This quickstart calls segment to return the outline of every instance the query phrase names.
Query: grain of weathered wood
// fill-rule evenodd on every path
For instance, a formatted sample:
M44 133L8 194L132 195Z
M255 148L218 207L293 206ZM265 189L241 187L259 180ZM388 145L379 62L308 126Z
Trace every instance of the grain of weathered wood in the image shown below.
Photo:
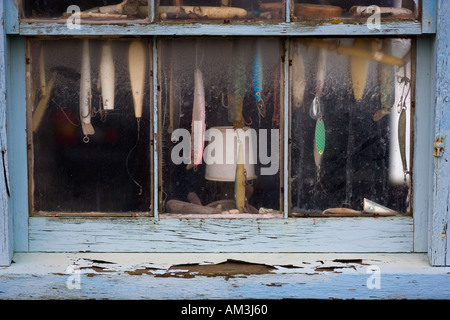
M431 206L430 202L431 196L431 182L433 174L433 156L432 147L429 141L433 141L434 133L434 101L432 81L432 42L431 37L425 36L419 36L417 39L417 46L416 71L418 76L415 78L416 84L415 94L416 98L414 124L414 134L413 163L412 167L413 175L413 194L412 201L415 227L414 238L415 251L420 252L428 252L428 218Z
M28 240L28 181L27 134L26 129L27 125L26 102L26 93L25 40L23 37L14 36L8 39L8 49L9 55L8 62L11 67L8 77L8 92L7 99L8 105L7 116L8 128L7 132L8 138L8 144L10 179L10 187L11 191L9 212L14 218L14 250L22 251L27 250Z
M30 217L29 249L32 253L37 251L52 252L64 251L119 252L413 252L413 222L411 217L358 218L326 218L322 219L302 218L278 219L162 219L158 220L149 218L106 218L98 219Z
M430 237L429 250L430 260L433 265L450 265L450 259L446 259L450 254L450 246L447 233L449 219L450 201L450 109L450 59L449 55L450 39L450 21L447 16L450 11L450 2L446 0L440 0L438 4L438 9L437 32L435 46L436 79L435 90L435 137L444 136L444 150L443 155L434 159L434 171L432 185L432 215L429 222Z
M205 35L227 35L282 36L307 36L346 35L350 36L363 35L412 35L421 33L421 23L412 21L406 22L395 22L383 23L380 30L375 29L371 30L365 24L345 23L325 23L313 25L309 24L295 23L263 24L257 23L235 24L202 24L198 23L176 24L163 23L155 24L82 24L80 29L68 29L63 20L58 23L35 23L40 21L36 20L21 22L19 27L21 35L31 35L35 36L46 35L90 35L94 36L107 35L128 35L132 34L169 36L174 35L196 35L200 36Z
M9 184L7 137L6 114L7 102L6 104L7 90L6 73L7 69L6 56L6 39L4 27L4 2L0 2L0 7L0 147L1 151L0 164L0 265L9 265L10 263L13 252L13 244L12 246L13 232L12 217L9 210L9 197L10 193Z

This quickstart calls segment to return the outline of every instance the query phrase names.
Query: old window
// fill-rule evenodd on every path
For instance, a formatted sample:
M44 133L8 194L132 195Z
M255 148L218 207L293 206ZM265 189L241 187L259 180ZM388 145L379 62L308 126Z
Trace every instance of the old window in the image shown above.
M30 178L32 182L32 208L35 213L84 213L88 212L107 213L131 212L148 214L150 210L150 161L151 157L150 140L150 82L148 68L150 59L147 40L79 39L37 40L31 38L28 42L29 75L28 80L28 135L31 147Z
M414 11L414 18L399 18L380 11L381 29L370 29L363 18L351 16L351 6L367 6L367 0L339 1L342 10L339 18L303 17L294 8L300 4L319 4L314 1L113 1L62 1L58 12L37 11L32 8L52 1L19 1L17 21L6 20L7 28L20 36L11 38L13 65L26 69L26 78L15 72L11 84L19 89L26 82L26 91L13 90L11 116L16 121L12 133L13 149L29 143L17 165L24 174L13 176L29 188L14 200L18 211L14 221L30 232L21 238L20 246L39 251L54 250L149 251L170 252L193 251L326 252L410 252L427 242L423 232L426 208L412 201L422 194L411 186L418 181L410 172L425 160L417 156L416 132L426 131L428 95L421 86L415 87L415 72L427 73L429 56L427 41L418 36L426 26L418 20L418 1L402 1L403 8ZM146 16L127 15L116 19L98 10L102 16L81 14L81 27L75 29L77 12L67 12L69 5L78 5L81 13L97 8L127 3L146 11ZM136 116L130 65L135 67L133 74L144 74L141 118ZM114 108L101 76L102 60L114 66ZM246 17L216 18L207 15L207 6L222 10L236 8L246 11ZM101 219L55 219L46 215L115 216ZM54 242L54 236L69 229L72 238L66 243ZM83 81L87 60L90 65L90 96ZM376 1L378 7L396 7L396 1ZM204 246L205 241L219 236L228 239ZM178 8L174 15L164 15L163 7ZM140 51L145 58L129 58L132 51ZM336 6L337 1L320 1L322 6ZM363 218L382 214L390 217L381 219ZM329 239L337 237L344 240L330 245ZM91 97L90 104L83 104L82 96ZM208 218L223 218L223 224ZM26 108L27 118L19 113ZM92 128L84 123L89 117ZM109 242L111 233L117 241Z
M161 149L162 153L161 171L162 196L166 205L165 211L169 213L220 213L224 211L237 210L242 213L276 212L280 211L280 137L281 93L283 75L281 65L282 42L275 38L232 38L162 39L160 43L160 81L162 88L160 101L162 110L159 129L162 137ZM189 202L192 196L207 209L178 201Z
M409 176L411 165L410 159L411 115L411 40L398 38L338 38L334 39L294 39L291 43L291 93L290 100L292 109L291 128L291 195L293 216L321 212L331 215L357 214L361 212L390 214L401 213L411 213L410 181Z
M161 201L160 213L206 213L213 217L218 213L280 214L283 210L282 165L285 160L283 146L285 124L290 128L288 157L289 169L289 208L292 216L326 215L397 214L411 213L410 176L412 85L411 58L412 40L399 38L292 38L289 47L289 75L286 79L283 64L286 43L279 38L216 37L190 38L161 38L158 42L157 102L152 94L151 47L146 39L87 38L50 40L32 39L28 40L29 70L28 85L31 195L33 211L39 213L102 213L117 214L127 212L150 214L154 171L151 132L156 129L158 151L158 197ZM156 102L158 127L153 128L151 108ZM287 120L283 115L285 100L290 109ZM284 98L286 85L289 99Z

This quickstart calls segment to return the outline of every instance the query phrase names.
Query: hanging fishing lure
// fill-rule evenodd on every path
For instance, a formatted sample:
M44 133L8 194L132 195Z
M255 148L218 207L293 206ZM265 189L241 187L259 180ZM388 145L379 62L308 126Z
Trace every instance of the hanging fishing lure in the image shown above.
M263 83L263 72L262 63L261 44L257 39L255 46L254 62L253 69L253 93L257 104L258 112L259 117L265 118L266 114L266 108L262 97Z
M310 110L310 115L316 122L314 138L314 158L317 170L317 174L319 174L323 155L325 150L325 125L323 119L323 112L321 104L321 97L323 94L323 87L325 82L326 70L326 64L327 54L324 49L320 49L319 54L317 66L316 81L316 95L312 103Z
M135 145L129 152L126 160L126 164L128 175L140 190L138 194L142 196L142 186L132 176L128 168L128 160L133 150L136 149L139 143L140 133L140 123L142 115L143 102L145 78L146 66L146 54L144 44L139 40L135 40L130 43L128 55L128 62L130 81L134 107L134 112L137 124L137 137Z
M281 111L280 102L280 96L281 98L280 91L280 79L281 63L278 63L277 68L276 66L275 73L273 79L273 93L274 91L273 98L274 101L273 104L272 127L278 127L280 124L280 109Z
M105 111L114 109L115 87L115 68L113 59L112 46L111 40L108 40L103 43L102 48L101 54L100 73L102 96L103 108Z
M351 70L351 74L354 96L356 101L360 101L362 100L366 84L367 75L368 75L369 60L358 56L353 56L350 58ZM371 45L369 41L365 39L357 39L354 41L353 48L356 49L363 50L367 51L371 49Z
M381 108L374 113L373 118L374 121L378 121L391 112L391 110L395 103L395 71L394 66L388 64L380 63L379 66L380 97ZM391 39L385 39L383 42L383 50L385 54L392 54L392 48Z
M146 55L145 48L141 40L135 40L130 43L129 50L129 72L131 85L131 89L133 100L135 117L139 120L142 116L144 90L146 67Z
M93 135L95 131L91 123L91 76L90 55L89 42L88 38L83 40L82 51L81 71L80 92L80 118L83 132L84 136L83 141L88 144L89 141L89 135Z
M320 104L320 100L317 100L314 104L312 108L313 109L312 113L314 118L316 119L316 123L314 137L314 158L317 169L320 170L322 159L325 149L325 142L326 134L324 121Z
M241 213L245 211L245 196L246 176L244 164L243 146L243 142L238 138L238 149L236 169L235 177L234 194L235 203L236 207L239 211Z
M200 165L202 161L205 138L206 125L205 118L205 95L203 79L202 73L198 67L195 69L194 82L194 99L192 115L191 134L191 158L190 162L187 166L186 169L196 168Z
M246 52L243 39L238 39L233 44L233 57L235 60L235 64L231 64L232 68L230 75L232 77L228 91L228 120L233 124L233 128L235 129L244 127L243 108L243 103L245 94L246 82L246 66L244 54Z
M292 68L290 76L291 78L291 83L292 105L296 108L303 107L303 111L305 111L304 100L304 95L306 83L305 76L305 68L303 59L300 48L300 43L296 41L297 42L293 42L292 61Z
M401 159L403 171L405 176L405 182L406 180L406 175L408 172L406 152L406 134L407 116L406 114L407 110L406 101L410 92L410 79L406 75L406 71L404 77L399 77L398 80L399 84L403 84L402 94L399 101L397 108L397 112L399 113L398 126L398 140Z
M168 97L169 105L169 125L167 131L170 134L179 127L180 123L181 111L181 105L182 101L181 96L181 77L176 76L176 67L178 66L177 62L176 55L179 49L174 42L168 46L168 52L170 52L170 63L168 63L169 73L169 93Z

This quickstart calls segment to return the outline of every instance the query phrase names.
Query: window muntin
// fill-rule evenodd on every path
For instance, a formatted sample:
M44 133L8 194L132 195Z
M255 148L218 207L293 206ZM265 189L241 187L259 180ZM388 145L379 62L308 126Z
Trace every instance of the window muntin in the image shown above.
M149 214L151 206L150 87L149 67L151 62L147 40L84 39L28 40L28 135L30 142L30 171L32 211L38 213L118 213L131 212L139 214ZM137 76L139 85L132 87L130 69L136 74L135 63L142 72ZM141 100L133 94L138 91Z
M159 43L160 53L159 65L161 89L159 130L161 134L161 175L162 195L167 213L191 213L196 211L206 213L219 213L237 209L245 213L274 212L280 211L280 167L282 163L280 133L282 126L281 109L283 76L282 59L282 42L276 38L211 38L162 39ZM201 163L188 170L189 163L197 164L196 159L190 160L191 148L196 142L195 133L202 132L203 127L204 131L205 148L200 156ZM195 100L200 85L203 89L204 112L197 107ZM237 172L240 141L244 143L242 149L246 155L243 159L242 172ZM190 210L192 197L198 197L202 205L210 209L196 208ZM239 196L245 198L245 208L239 207ZM198 122L198 128L191 125ZM246 188L239 188L243 183Z
M292 115L291 122L291 197L293 214L340 213L373 213L373 209L378 205L378 212L399 213L411 213L410 202L410 184L411 116L412 112L411 95L411 39L391 38L380 39L370 38L334 38L330 39L293 39L291 43L291 67L290 99Z

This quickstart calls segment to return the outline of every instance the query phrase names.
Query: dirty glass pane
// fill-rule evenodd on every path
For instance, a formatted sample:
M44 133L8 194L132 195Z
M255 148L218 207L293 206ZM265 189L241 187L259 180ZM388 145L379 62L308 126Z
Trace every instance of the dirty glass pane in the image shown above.
M159 19L166 21L191 21L214 22L247 21L245 22L264 21L285 21L285 2L280 0L159 0L159 6L157 10Z
M162 196L166 213L215 213L239 211L249 213L272 213L280 210L280 108L281 50L280 39L264 38L187 38L161 40L159 61L161 90L159 103L162 158Z
M84 213L88 212L117 213L125 212L148 213L150 209L150 119L149 48L146 40L118 40L61 39L40 41L28 40L29 71L28 76L28 126L29 130L33 210L37 212Z
M291 193L292 209L293 213L319 213L331 208L345 208L363 212L390 212L409 213L410 197L410 185L409 172L411 168L410 158L411 122L411 39L353 39L296 39L291 42L291 76L290 99L292 111L291 128ZM342 210L348 213L352 210Z
M293 21L318 20L353 20L361 22L366 22L371 27L378 27L374 24L387 20L415 20L418 16L418 0L295 0L292 4L291 14Z
M76 28L81 23L85 23L104 22L110 20L131 20L144 19L149 17L149 11L148 0L44 0L21 0L22 4L22 17L28 19L33 19L35 18L45 20L51 19L55 20L62 19L66 21L69 28Z

